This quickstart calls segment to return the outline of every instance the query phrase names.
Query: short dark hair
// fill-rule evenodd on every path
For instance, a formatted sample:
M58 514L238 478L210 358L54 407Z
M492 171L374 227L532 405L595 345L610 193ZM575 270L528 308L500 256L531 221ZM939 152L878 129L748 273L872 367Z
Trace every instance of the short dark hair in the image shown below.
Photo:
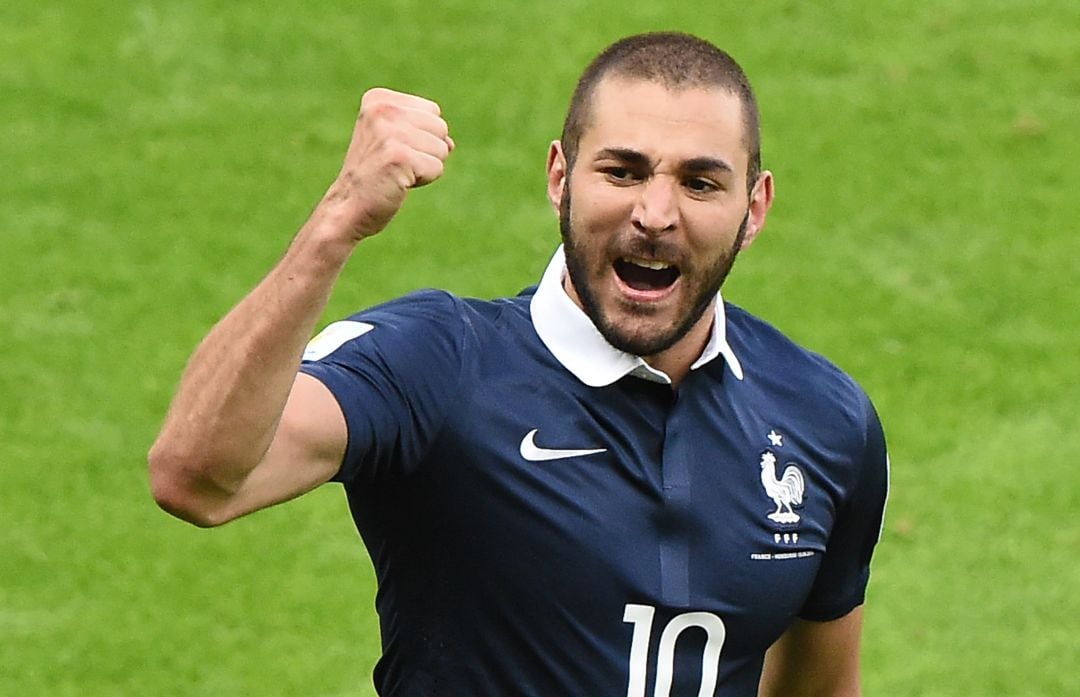
M561 141L568 168L573 168L581 138L589 122L592 96L596 87L605 77L612 76L656 82L669 89L714 88L726 91L739 98L742 108L744 140L748 155L747 188L751 189L761 171L760 138L760 121L757 103L748 79L739 64L728 54L706 40L682 32L655 32L631 36L620 40L608 47L591 62L581 76L574 91L563 128Z

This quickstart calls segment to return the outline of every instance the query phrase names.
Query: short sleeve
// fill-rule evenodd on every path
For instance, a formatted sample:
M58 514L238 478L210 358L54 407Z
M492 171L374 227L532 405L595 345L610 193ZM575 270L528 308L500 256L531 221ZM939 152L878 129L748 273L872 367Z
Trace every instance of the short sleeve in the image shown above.
M870 560L881 533L889 485L889 465L884 433L878 416L868 398L860 392L863 404L865 439L861 456L857 456L854 483L838 510L822 563L809 596L800 613L803 620L826 621L841 617L863 603L870 573Z
M461 300L442 291L421 291L358 313L345 320L329 325L309 343L299 371L320 380L331 392L343 411L348 431L348 443L341 467L333 480L348 483L360 477L375 478L408 471L419 465L446 419L454 400L461 397L466 321Z

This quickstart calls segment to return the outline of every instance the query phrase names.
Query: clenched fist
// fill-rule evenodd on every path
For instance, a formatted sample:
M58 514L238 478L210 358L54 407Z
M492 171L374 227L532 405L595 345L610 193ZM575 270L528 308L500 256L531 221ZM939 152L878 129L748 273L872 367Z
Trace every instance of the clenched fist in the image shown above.
M364 94L354 131L341 171L324 198L323 204L332 206L346 233L357 241L377 233L385 227L401 207L409 189L425 185L442 175L445 160L455 146L437 103L424 98L383 88L374 88Z

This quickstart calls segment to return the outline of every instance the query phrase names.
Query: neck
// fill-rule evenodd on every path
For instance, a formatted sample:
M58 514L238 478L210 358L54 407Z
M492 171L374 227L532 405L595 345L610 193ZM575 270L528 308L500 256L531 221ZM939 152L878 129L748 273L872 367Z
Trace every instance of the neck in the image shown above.
M642 357L650 367L663 372L672 380L672 388L676 388L689 373L692 365L703 353L710 338L715 317L715 310L711 304L701 317L681 339L668 349L656 354Z
M693 364L702 354L709 341L715 319L715 297L686 334L670 347L658 353L640 357L652 368L662 372L670 378L674 390L688 374ZM584 311L585 307L568 273L564 272L562 284L564 290L573 303Z

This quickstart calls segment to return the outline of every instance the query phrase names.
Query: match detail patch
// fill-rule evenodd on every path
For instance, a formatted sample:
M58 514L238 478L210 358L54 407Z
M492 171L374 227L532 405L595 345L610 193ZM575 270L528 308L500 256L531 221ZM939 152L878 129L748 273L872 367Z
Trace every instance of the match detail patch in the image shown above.
M321 360L335 351L346 342L359 337L374 329L374 325L364 322L346 320L332 323L310 340L306 347L302 358L306 361L314 361Z

